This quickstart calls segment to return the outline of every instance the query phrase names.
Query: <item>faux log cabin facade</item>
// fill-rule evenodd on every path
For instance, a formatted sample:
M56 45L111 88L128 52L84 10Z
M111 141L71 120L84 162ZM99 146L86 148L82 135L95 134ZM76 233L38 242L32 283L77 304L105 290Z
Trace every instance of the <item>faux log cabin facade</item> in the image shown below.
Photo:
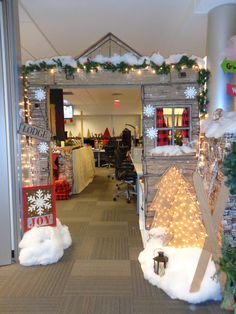
M193 98L186 98L185 92L187 87L193 87L198 91L199 86L197 82L198 76L198 72L191 69L185 69L179 73L175 70L172 70L170 74L163 76L163 77L159 84L151 85L144 85L142 89L143 107L150 105L156 109L163 108L189 108L189 131L190 141L199 141L200 124L198 104L196 96L195 94ZM143 115L143 132L144 150L143 163L144 183L145 205L146 227L148 230L155 213L149 210L150 205L157 191L155 187L163 174L170 166L175 165L182 170L183 175L189 180L192 181L192 176L197 166L197 160L196 153L182 155L180 156L153 156L150 151L157 146L157 139L152 139L148 137L147 130L152 127L156 128L156 114L150 117Z

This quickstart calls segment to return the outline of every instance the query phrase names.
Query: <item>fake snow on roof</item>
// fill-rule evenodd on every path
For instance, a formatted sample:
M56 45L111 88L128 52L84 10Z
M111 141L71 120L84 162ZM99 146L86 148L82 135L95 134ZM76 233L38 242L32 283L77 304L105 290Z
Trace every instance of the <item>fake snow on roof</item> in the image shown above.
M217 109L207 120L203 120L201 123L201 132L205 133L206 137L211 138L218 138L222 137L225 133L232 133L236 134L236 112L230 111L232 112L225 112L221 109Z

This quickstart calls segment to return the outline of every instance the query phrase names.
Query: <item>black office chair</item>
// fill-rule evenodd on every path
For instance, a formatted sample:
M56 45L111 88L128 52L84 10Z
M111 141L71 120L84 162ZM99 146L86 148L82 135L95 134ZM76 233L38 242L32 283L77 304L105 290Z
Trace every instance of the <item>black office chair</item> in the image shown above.
M103 166L101 167L114 168L115 164L115 155L114 153L117 147L117 142L115 138L111 137L108 142L107 144L108 145L104 147L105 151L105 164L101 165ZM110 178L114 179L115 177L115 172L111 174L108 174L108 178Z
M129 146L125 145L122 142L118 147L117 145L117 149L115 153L116 154L115 159L116 159L115 168L115 177L118 178L119 176L116 172L119 168L121 164L122 163L126 163L130 164L130 160L127 159L129 150ZM122 185L126 184L122 179L120 182L116 184L116 185L119 191Z
M115 149L115 171L116 179L120 181L120 184L117 184L118 191L116 193L113 197L113 201L116 201L118 197L124 196L128 202L126 203L130 203L131 199L132 196L136 196L137 194L135 190L136 188L136 181L137 175L135 171L134 172L134 167L132 163L124 156L124 150L117 149L116 151ZM125 185L125 190L120 190L121 186L121 185Z
M104 167L108 167L106 168L114 167L114 160L115 154L114 156L115 147L113 146L106 146L104 147L105 153L105 157L104 155L105 159L104 157L105 163L101 166Z

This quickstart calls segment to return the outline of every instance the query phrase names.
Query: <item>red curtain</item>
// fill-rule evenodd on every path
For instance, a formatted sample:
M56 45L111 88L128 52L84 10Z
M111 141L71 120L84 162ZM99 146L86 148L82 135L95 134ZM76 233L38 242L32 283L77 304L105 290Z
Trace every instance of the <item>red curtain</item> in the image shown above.
M157 146L161 146L168 145L169 143L169 131L167 130L162 130L164 131L158 130L157 141ZM156 127L158 128L162 128L167 127L164 118L163 112L163 108L160 108L156 110Z
M190 121L189 112L189 108L185 108L182 114L182 127L189 127ZM182 137L185 138L189 138L189 130L182 130Z

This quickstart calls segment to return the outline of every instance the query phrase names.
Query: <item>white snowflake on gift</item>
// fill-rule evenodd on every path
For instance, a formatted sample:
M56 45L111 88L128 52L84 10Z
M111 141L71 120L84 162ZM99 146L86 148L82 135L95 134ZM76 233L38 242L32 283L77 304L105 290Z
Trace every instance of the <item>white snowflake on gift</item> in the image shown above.
M155 112L155 108L151 105L149 104L145 106L144 109L144 115L148 117L150 117L154 116Z
M45 142L40 142L39 146L38 144L38 149L40 153L47 153L49 149L49 147L47 143Z
M146 131L147 138L148 136L150 139L154 139L158 136L157 135L158 130L156 128L152 127L150 129L149 127Z
M196 88L192 86L188 86L188 88L187 86L184 92L186 100L187 99L194 99L197 93L197 92Z
M41 101L45 100L46 98L46 93L43 89L39 88L41 89L37 89L35 92L35 96L36 100Z
M47 209L51 209L52 208L51 201L51 194L49 193L42 193L44 192L40 189L36 191L35 195L31 195L27 197L27 200L30 204L27 211L32 212L36 211L37 214L41 216L42 215L43 215L45 210Z

